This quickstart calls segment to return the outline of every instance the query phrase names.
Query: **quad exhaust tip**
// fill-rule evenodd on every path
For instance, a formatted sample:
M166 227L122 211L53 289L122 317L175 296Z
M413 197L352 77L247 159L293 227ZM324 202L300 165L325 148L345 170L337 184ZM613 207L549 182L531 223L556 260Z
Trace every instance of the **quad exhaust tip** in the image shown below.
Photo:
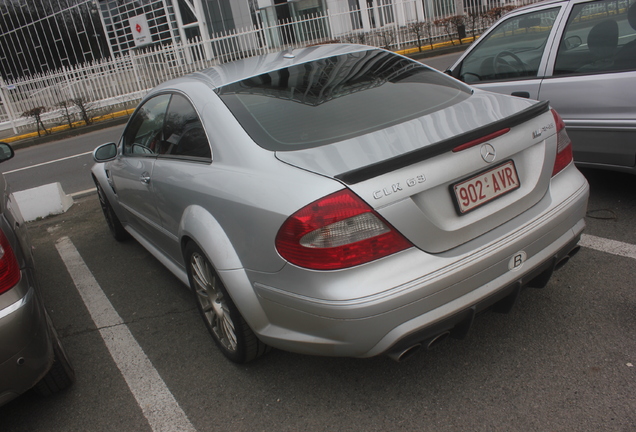
M403 361L411 357L422 348L424 347L429 350L436 346L443 341L450 335L450 331L445 331L426 341L419 343L414 344L406 348L394 351L387 354L388 357L398 362Z
M555 267L555 271L563 267L570 259L571 258L579 252L580 248L578 245L570 251L566 256L557 263Z

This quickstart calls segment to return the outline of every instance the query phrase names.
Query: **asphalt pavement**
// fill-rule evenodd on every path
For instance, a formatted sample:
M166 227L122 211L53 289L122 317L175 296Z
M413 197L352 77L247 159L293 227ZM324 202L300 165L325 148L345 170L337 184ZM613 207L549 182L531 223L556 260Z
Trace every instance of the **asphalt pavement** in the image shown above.
M77 369L78 381L69 390L45 399L29 393L0 408L2 431L153 431L145 414L148 407L136 400L124 376L133 365L118 365L113 359L103 338L109 327L97 327L79 295L77 285L68 272L58 245L69 240L105 295L135 339L185 415L191 428L201 431L636 431L636 341L633 334L636 323L635 259L585 247L555 275L546 288L525 290L510 314L487 313L478 317L466 340L447 340L432 351L421 351L401 364L384 357L368 359L327 358L299 355L275 350L251 364L239 366L229 362L217 351L199 316L190 292L134 240L118 244L109 234L95 194L81 199L65 214L29 224L46 304ZM631 192L613 187L620 181L633 191L636 179L624 174L590 172L592 190L601 195L592 201L593 216L588 217L588 234L624 235L623 241L635 243L633 228L636 217L636 198Z

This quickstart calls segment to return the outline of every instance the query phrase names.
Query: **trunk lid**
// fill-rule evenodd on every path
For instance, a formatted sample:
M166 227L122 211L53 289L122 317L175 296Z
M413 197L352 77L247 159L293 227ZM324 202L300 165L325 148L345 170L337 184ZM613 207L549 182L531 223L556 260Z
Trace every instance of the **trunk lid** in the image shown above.
M363 199L416 246L430 253L438 253L454 248L487 232L529 209L541 199L548 190L556 152L555 121L546 102L538 102L476 90L470 97L459 103L416 119L344 141L303 150L275 153L278 159L293 166L339 180ZM501 194L474 208L462 207L458 194L473 194L476 183L485 178L491 189L498 187ZM519 187L506 192L511 173ZM468 148L455 151L468 143Z

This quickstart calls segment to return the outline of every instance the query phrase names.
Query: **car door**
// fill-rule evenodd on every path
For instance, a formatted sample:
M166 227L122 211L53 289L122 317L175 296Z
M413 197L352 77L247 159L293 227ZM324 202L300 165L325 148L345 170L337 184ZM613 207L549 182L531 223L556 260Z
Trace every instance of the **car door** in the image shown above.
M120 143L123 147L121 156L109 163L107 168L120 204L127 212L126 219L130 226L147 239L153 241L161 227L160 219L156 207L153 192L152 175L157 154L156 150L160 139L166 112L170 98L170 94L163 94L148 100L138 109L130 120L125 130Z
M210 192L219 186L213 182L216 178L211 171L212 154L208 138L199 115L191 101L183 94L176 93L172 96L168 109L161 142L157 150L158 154L153 173L153 190L155 194L157 207L163 228L160 236L157 237L157 244L173 261L182 264L182 251L179 239L179 229L185 209L191 206L205 207L214 200Z
M550 100L551 104L563 117L574 144L575 159L580 163L621 167L635 167L636 160L636 4L632 3L604 0L600 1L573 2L558 32L562 35L550 56L547 73L539 91L539 99Z
M451 75L467 83L486 90L523 97L538 99L540 86L546 70L548 57L557 26L563 15L564 3L550 4L529 11L514 13L509 17L502 20L482 36L449 71Z

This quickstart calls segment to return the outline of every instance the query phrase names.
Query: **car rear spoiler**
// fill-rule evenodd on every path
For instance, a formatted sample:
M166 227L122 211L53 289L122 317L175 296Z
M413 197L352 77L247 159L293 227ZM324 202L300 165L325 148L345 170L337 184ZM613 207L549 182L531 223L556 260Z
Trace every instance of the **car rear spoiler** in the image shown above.
M541 101L513 115L468 132L398 156L339 174L334 177L347 184L351 185L406 167L449 151L458 146L496 132L504 128L511 128L549 111L549 101Z

